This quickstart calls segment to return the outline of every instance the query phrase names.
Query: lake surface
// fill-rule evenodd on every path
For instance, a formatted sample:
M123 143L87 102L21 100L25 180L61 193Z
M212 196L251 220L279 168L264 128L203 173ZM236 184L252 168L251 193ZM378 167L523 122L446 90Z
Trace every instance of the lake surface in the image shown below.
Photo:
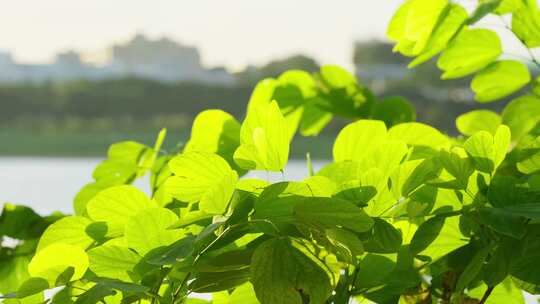
M60 158L38 157L0 157L0 204L2 205L6 202L28 205L41 214L46 214L56 210L66 213L72 213L72 200L81 187L92 181L92 174L94 167L103 159L99 158ZM258 171L250 173L247 177L256 177L261 179L273 181L292 180L299 180L308 176L306 162L302 160L291 160L288 165L283 175L279 173L270 173ZM136 181L134 185L148 193L148 177L146 176ZM325 162L314 161L314 170L320 169Z

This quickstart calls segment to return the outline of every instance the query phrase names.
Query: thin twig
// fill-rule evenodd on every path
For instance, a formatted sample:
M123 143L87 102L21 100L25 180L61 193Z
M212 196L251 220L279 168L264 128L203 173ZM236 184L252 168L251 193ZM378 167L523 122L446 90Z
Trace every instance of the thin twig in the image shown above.
M492 292L494 288L495 287L488 287L479 303L479 304L483 304L485 303Z

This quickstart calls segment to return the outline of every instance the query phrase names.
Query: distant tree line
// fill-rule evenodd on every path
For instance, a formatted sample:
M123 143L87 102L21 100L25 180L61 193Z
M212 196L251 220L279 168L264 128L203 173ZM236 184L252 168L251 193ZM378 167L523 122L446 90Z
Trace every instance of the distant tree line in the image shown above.
M238 79L237 85L232 87L194 83L184 83L168 84L155 81L134 78L102 81L75 81L63 83L23 84L0 86L0 126L4 129L15 128L40 128L41 123L58 124L60 129L75 126L80 129L92 128L95 121L109 121L104 128L109 128L113 131L128 128L145 129L149 123L169 125L176 127L188 127L196 113L208 108L219 108L229 112L241 120L254 83L266 77L275 77L289 69L301 69L313 72L319 69L319 64L312 58L300 54L290 57L274 61L259 67L251 67L235 74ZM452 117L472 109L474 105L468 95L467 79L459 81L440 81L438 71L431 62L409 72L406 67L407 62L402 57L393 54L388 44L379 42L365 42L356 44L353 59L362 83L373 89L378 96L402 95L416 105L419 120L433 125L450 133L455 132ZM377 77L362 77L362 70L376 68L377 64L383 64L388 69L403 69L404 77L386 78L376 70L370 74ZM330 126L326 132L335 134L341 125L338 121ZM64 122L82 120L83 123L64 124ZM497 103L495 107L502 107L505 103Z

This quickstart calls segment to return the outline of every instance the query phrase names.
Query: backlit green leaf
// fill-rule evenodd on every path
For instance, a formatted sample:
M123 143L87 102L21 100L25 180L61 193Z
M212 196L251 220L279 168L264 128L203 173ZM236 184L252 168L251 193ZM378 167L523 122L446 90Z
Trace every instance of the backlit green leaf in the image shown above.
M251 108L242 124L241 131L241 145L236 151L234 155L235 162L242 168L249 170L254 169L260 170L275 171L283 170L288 160L289 150L289 137L287 129L287 124L276 102L272 101L271 103Z
M308 296L311 303L323 303L330 297L333 283L332 277L327 271L321 261L307 251L299 249L303 246L286 238L272 239L265 242L258 247L253 255L251 267L251 281L258 299L263 304L303 304L302 296Z
M412 68L427 61L437 54L445 49L450 41L465 22L468 16L467 11L462 6L455 4L449 4L447 12L443 13L443 19L435 28L424 51L417 56L407 67Z
M349 202L337 199L323 198L315 198L314 198L300 202L294 207L294 213L297 218L308 223L327 228L331 228L336 226L346 228L358 232L364 232L370 229L373 225L373 220L361 209Z
M416 120L416 112L413 106L405 99L401 97L387 97L378 102L375 103L373 109L371 118L384 121L387 126L392 126L400 123L409 122Z
M438 67L444 71L441 79L446 79L459 78L475 72L485 67L500 56L502 52L500 40L496 33L492 31L484 29L463 29L455 39L451 41L447 49L440 56L438 62Z
M89 258L90 264L89 266L90 270L100 277L104 277L126 281L131 281L130 274L139 262L141 257L127 247L123 247L112 244L106 243L103 245L92 249L87 252Z
M433 262L453 251L467 244L468 240L461 234L459 227L459 217L453 216L455 217L435 217L423 223L418 229L414 235L410 245L411 250L414 254L428 256Z
M169 166L174 175L165 182L166 191L179 200L190 203L199 202L199 207L201 211L210 214L223 214L228 206L234 190L238 176L236 172L232 169L225 160L218 155L204 152L188 152L177 156L169 162Z
M540 11L538 8L538 3L534 0L523 0L521 6L513 12L512 17L512 30L525 44L529 48L534 48L540 46Z
M496 113L492 111L488 110L475 110L463 114L459 116L456 120L456 126L460 133L464 135L471 136L477 132L482 131L486 131L494 135L502 120L500 116Z
M500 284L495 287L491 294L488 298L485 303L488 304L526 304L522 291L518 288L517 288L514 282L509 277ZM467 292L468 296L469 296L475 299L481 299L487 289L487 285L483 284Z
M533 95L525 95L511 101L504 109L502 113L502 122L510 128L512 135L512 139L515 140L520 138L531 130L540 120L540 98Z
M384 122L376 120L360 120L350 124L341 130L337 137L333 147L334 162L357 160L361 160L365 154L366 155L369 150L385 141L386 137L386 127Z
M156 206L144 193L133 186L123 185L125 186L118 186L106 189L100 192L89 201L87 205L87 212L91 219L95 221L102 221L107 223L108 229L107 234L111 236L117 236L124 233L124 227L126 222L130 216L134 215L140 211L149 208Z
M405 142L407 145L416 146L421 146L437 148L443 147L447 145L449 141L447 136L443 135L441 132L434 128L425 124L414 122L410 122L408 123L404 123L391 127L388 132L388 139Z
M49 226L45 231L40 239L37 249L38 251L54 243L62 243L77 246L84 250L90 246L95 241L92 237L88 235L86 231L88 227L92 222L85 217L73 216L63 218Z
M125 232L125 236L128 246L136 250L139 254L144 255L150 251L159 247L169 245L182 237L183 233L182 231L169 229L179 218L171 211L165 208L151 208L149 209L143 210L129 218L126 224Z
M31 276L46 279L52 287L54 285L57 279L68 267L73 267L74 273L71 279L76 280L82 278L89 265L88 257L84 250L79 247L71 245L59 243L55 243L50 245L43 249L35 255L28 266L28 270Z
M511 60L504 60L502 61L498 61L491 64L476 74L471 83L471 88L476 94L475 99L479 102L489 102L506 97L520 89L531 81L531 76L527 66L520 62Z
M485 131L478 132L472 136L464 143L464 147L467 152L473 159L476 165L477 169L483 172L491 174L502 162L508 150L510 143L510 129L502 124L497 130L494 136Z
M184 149L184 153L193 151L200 152L205 152L218 154L229 162L229 164L234 164L233 159L234 152L240 143L240 125L233 116L221 110L207 110L198 114L193 123L191 131L191 136Z

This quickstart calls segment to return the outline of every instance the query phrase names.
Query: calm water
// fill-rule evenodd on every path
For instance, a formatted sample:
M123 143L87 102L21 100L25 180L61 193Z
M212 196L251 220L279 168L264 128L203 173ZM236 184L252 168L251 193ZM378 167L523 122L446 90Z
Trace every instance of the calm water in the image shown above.
M55 210L61 211L65 213L72 213L72 202L73 198L80 188L87 183L92 181L92 172L94 168L101 160L100 158L56 158L22 157L0 157L0 204L7 202L28 205L35 209L38 213L45 214ZM248 176L274 181L289 180L300 180L308 175L305 161L295 160L289 162L284 174L278 173L255 172ZM135 185L144 191L148 191L148 180L146 176L136 181ZM324 162L314 162L315 171L323 166Z

